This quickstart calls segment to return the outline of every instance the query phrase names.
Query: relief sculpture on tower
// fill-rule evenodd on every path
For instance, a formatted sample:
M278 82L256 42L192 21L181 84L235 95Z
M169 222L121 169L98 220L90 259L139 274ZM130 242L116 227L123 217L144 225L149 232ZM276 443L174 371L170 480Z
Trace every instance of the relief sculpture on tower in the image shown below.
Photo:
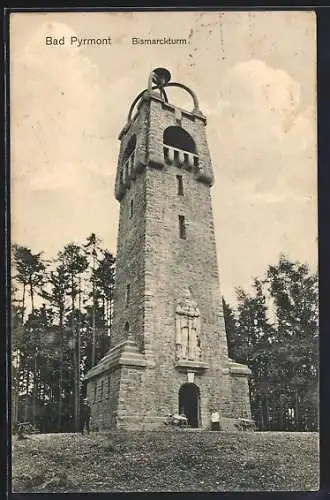
M176 356L177 360L189 360L193 361L201 359L200 330L200 312L197 304L191 297L190 291L186 289L183 298L178 303L176 309Z

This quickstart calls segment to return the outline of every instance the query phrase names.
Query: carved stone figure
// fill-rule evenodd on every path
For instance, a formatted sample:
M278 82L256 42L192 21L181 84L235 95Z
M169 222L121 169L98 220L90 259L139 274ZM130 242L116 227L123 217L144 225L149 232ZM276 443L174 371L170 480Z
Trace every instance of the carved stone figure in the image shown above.
M200 337L200 313L196 302L191 297L190 290L185 290L183 299L178 303L176 311L176 355L177 359L197 360L201 358Z
M181 339L181 357L183 358L187 358L188 352L189 332L189 319L186 315L182 314L180 319Z

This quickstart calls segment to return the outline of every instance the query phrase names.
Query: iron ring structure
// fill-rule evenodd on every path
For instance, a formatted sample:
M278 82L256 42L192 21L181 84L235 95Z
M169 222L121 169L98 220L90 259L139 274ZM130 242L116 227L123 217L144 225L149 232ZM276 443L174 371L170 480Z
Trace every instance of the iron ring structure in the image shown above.
M194 107L192 112L200 114L199 104L197 96L194 91L187 86L183 84L176 82L170 82L171 74L167 69L163 68L157 68L151 72L148 81L148 88L140 92L134 100L130 108L128 115L126 128L130 126L134 109L137 104L142 98L145 94L149 94L155 90L159 90L162 98L164 102L168 103L168 98L164 87L178 87L186 91L192 98Z

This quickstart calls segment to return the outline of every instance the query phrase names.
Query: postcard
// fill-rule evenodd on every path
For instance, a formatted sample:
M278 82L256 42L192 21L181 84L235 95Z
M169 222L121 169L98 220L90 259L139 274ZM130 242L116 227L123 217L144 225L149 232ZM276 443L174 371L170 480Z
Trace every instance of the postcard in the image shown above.
M18 492L243 491L316 491L319 486L317 152L316 115L316 17L313 11L76 11L68 12L14 12L10 14L10 80L12 359L12 490Z

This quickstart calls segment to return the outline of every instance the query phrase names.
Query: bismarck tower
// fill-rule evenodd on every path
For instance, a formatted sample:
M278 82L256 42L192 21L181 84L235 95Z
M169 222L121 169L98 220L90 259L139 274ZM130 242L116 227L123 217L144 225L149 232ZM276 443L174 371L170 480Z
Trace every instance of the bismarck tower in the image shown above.
M195 93L185 85L170 81L170 72L160 67L151 73L147 88L136 97L130 109L127 122L119 137L121 144L116 177L115 195L120 204L113 320L110 349L106 356L87 373L87 394L92 406L92 420L99 429L122 427L133 429L163 427L166 414L184 411L191 427L209 428L212 408L219 411L223 429L230 428L235 419L251 419L248 383L249 369L232 361L228 356L227 343L220 289L210 189L214 181L212 166L206 138L206 117L201 113ZM193 108L190 112L169 103L166 90L172 86L180 87L191 95Z

